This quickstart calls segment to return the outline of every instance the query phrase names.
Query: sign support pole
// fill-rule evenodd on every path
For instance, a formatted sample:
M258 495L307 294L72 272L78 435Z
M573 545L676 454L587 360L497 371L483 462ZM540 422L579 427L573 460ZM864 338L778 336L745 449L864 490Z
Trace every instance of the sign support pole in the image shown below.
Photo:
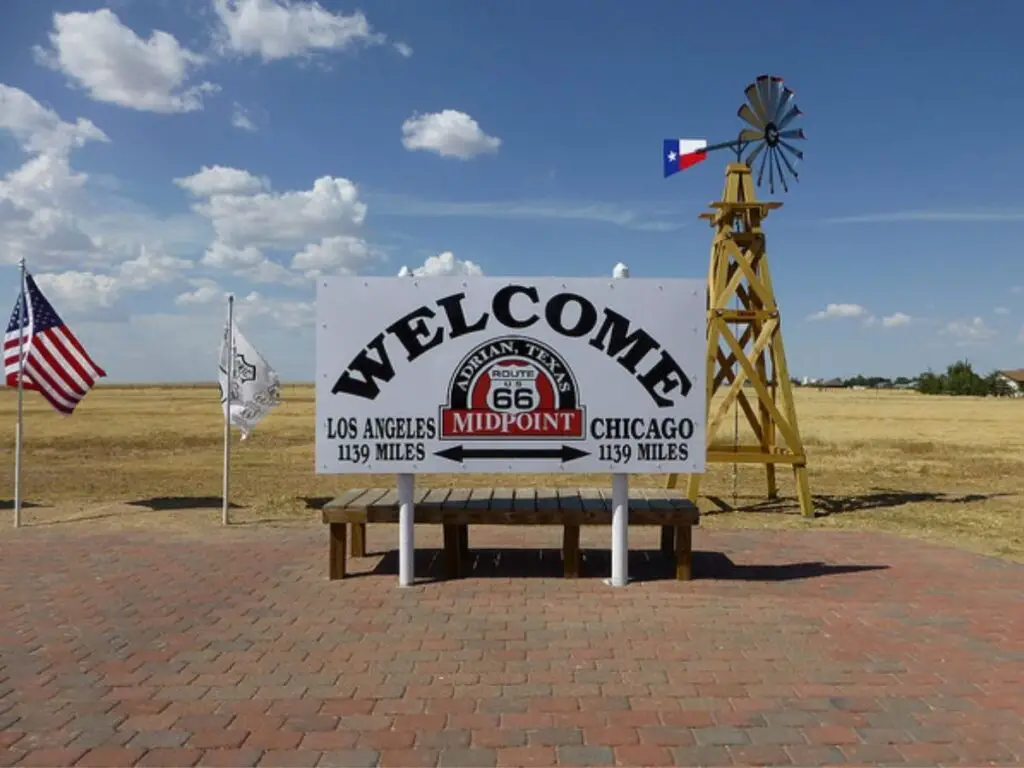
M628 582L628 525L629 475L625 473L613 473L611 479L612 484L611 567L610 585L614 587L625 587ZM629 277L628 267L620 263L613 270L613 279L624 279Z
M399 506L399 587L405 587L412 586L414 582L414 499L415 475L410 473L397 474L397 487Z

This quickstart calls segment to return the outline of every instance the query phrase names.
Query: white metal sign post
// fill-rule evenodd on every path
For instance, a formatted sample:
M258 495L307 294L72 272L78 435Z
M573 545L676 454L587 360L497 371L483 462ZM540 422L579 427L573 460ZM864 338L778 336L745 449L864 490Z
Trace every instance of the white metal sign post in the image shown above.
M326 277L317 280L316 391L316 472L321 473L393 473L398 475L400 584L412 584L414 474L424 473L555 473L600 472L613 474L613 584L626 583L628 473L703 473L705 457L706 289L705 280L668 279L429 277Z

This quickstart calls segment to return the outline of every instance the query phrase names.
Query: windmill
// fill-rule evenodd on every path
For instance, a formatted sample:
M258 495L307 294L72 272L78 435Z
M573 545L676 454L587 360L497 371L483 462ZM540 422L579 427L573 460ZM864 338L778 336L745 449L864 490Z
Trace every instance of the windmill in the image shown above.
M808 517L814 514L806 469L806 456L801 440L781 331L779 310L769 272L765 236L762 225L769 211L782 207L780 202L758 202L753 174L759 187L767 180L769 194L774 194L777 182L788 193L788 180L799 180L793 164L804 156L792 143L805 139L802 129L791 127L802 113L794 102L794 93L777 76L761 75L745 89L746 101L737 112L746 125L735 140L709 145L702 139L665 139L663 157L665 178L704 161L709 152L726 148L735 151L736 161L728 164L722 199L710 204L712 211L701 214L715 231L708 274L707 425L707 463L732 463L735 474L738 463L765 465L768 500L778 499L775 469L779 463L793 466L800 511ZM735 410L733 445L713 442L731 407ZM701 474L688 476L688 497L696 503L699 493ZM742 411L752 436L741 445L738 412ZM668 475L668 488L676 487L678 475Z
M752 170L757 166L757 185L762 186L767 169L769 193L774 195L776 179L781 184L783 191L788 192L787 175L798 181L799 177L791 159L802 160L804 153L789 142L806 139L803 130L789 127L802 113L794 101L794 93L778 76L761 75L744 90L747 100L738 110L738 116L750 126L741 130L737 139L710 145L704 139L665 139L664 144L664 176L667 177L702 162L710 151L730 149L735 152L738 163L742 163Z

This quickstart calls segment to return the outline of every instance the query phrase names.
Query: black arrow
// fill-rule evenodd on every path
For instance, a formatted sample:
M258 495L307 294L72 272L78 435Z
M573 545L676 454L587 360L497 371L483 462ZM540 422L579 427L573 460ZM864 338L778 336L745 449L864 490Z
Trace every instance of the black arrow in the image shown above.
M587 451L580 450L571 446L563 445L558 448L542 449L516 448L467 448L461 444L435 453L435 455L460 463L467 459L521 460L526 459L555 459L564 463L590 455Z

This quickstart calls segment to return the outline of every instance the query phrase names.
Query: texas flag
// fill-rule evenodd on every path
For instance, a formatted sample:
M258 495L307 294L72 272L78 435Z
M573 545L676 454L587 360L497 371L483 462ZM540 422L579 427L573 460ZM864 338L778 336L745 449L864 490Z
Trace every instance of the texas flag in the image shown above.
M663 152L664 178L691 167L704 160L707 156L705 150L708 142L703 139L665 139Z

